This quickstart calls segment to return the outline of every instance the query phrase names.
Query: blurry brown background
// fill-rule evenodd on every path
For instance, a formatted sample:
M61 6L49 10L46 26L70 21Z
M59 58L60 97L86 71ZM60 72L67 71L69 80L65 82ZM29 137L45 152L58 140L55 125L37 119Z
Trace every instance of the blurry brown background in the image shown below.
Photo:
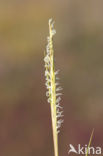
M92 144L94 146L102 146L103 138L103 125L102 121L103 115L103 0L48 0L4 0L0 0L0 156L53 156L53 147L51 123L50 111L50 107L47 101L45 94L44 64L43 60L45 47L47 42L46 38L48 34L48 19L52 17L56 21L55 26L57 33L54 39L56 69L60 69L60 74L59 74L61 86L63 87L63 94L61 104L64 108L64 123L61 129L61 133L59 135L59 150L60 156L68 156L69 143L72 143L76 147L79 142L82 146L88 143L92 129L95 128Z

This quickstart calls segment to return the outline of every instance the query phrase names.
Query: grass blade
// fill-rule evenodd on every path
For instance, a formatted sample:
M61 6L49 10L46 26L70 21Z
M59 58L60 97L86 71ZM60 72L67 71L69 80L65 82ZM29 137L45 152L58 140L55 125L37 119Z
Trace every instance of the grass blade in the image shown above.
M91 144L93 136L94 130L93 128L90 138L88 145L87 151L85 156L88 156L88 150Z

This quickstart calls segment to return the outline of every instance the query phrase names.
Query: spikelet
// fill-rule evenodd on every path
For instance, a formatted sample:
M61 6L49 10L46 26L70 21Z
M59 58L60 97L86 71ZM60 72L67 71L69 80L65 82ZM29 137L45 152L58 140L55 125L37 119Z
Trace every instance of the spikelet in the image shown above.
M55 81L58 80L57 73L58 75L59 70L57 71L55 71L54 64L54 58L53 41L53 36L54 36L56 32L54 28L54 22L52 22L52 19L49 19L49 36L47 38L47 43L48 41L46 48L46 53L44 58L45 66L45 74L46 82L45 84L47 89L46 96L48 97L47 101L48 101L49 104L50 102L51 112L52 124L53 136L54 146L54 150L55 156L58 156L58 134L60 131L61 123L62 125L63 121L61 118L63 116L62 112L63 113L61 105L60 107L61 96L60 98L61 94L61 93L58 92L62 90L62 88L58 86L59 84L59 83Z

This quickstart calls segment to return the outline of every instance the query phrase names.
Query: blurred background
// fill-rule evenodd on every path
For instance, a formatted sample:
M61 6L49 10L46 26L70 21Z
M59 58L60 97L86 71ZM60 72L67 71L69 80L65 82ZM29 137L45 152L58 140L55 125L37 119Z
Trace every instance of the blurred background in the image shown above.
M41 0L0 0L0 156L53 156L53 145L50 110L50 106L47 102L47 99L45 95L46 89L45 90L44 65L43 59L44 57L44 51L47 43L48 29L48 19L52 17L55 22L55 28L57 32L54 38L55 60L56 69L60 69L59 78L60 76L60 83L63 88L63 94L61 104L64 108L64 123L61 128L61 132L59 135L59 150L60 156L67 156L70 143L77 147L77 143L83 145L88 144L91 133L94 127L94 136L92 142L93 146L102 146L103 140L103 125L102 121L103 117L103 0L87 0L85 1L81 0L75 1L77 0Z

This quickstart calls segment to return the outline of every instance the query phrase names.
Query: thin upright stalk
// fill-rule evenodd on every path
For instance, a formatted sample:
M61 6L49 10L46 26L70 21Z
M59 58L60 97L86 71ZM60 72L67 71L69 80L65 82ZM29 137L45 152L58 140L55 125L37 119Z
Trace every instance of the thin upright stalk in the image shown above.
M50 42L51 43L50 46L50 57L51 67L50 71L51 79L51 114L52 122L53 136L54 146L54 150L55 156L58 156L58 138L57 127L56 129L57 125L57 122L56 113L57 115L56 110L56 92L55 79L54 64L54 54L53 47L53 43L52 36L53 38L52 31L51 23L49 21L49 28Z
M57 76L58 71L55 72L54 63L54 58L53 41L53 37L56 32L54 28L53 27L53 23L51 18L49 21L49 34L48 39L47 37L48 43L46 49L46 54L44 59L45 65L45 73L46 81L45 85L46 85L48 92L47 90L46 94L48 97L48 102L50 103L51 111L52 126L53 136L54 148L54 152L55 156L56 156L60 155L58 153L58 137L59 129L61 125L61 123L64 121L61 119L57 119L63 116L62 113L64 111L61 111L62 107L60 106L60 102L61 98L60 97L61 93L57 93L57 91L59 91L63 89L60 87L58 87L58 83L56 83L56 78L57 80L56 74Z

